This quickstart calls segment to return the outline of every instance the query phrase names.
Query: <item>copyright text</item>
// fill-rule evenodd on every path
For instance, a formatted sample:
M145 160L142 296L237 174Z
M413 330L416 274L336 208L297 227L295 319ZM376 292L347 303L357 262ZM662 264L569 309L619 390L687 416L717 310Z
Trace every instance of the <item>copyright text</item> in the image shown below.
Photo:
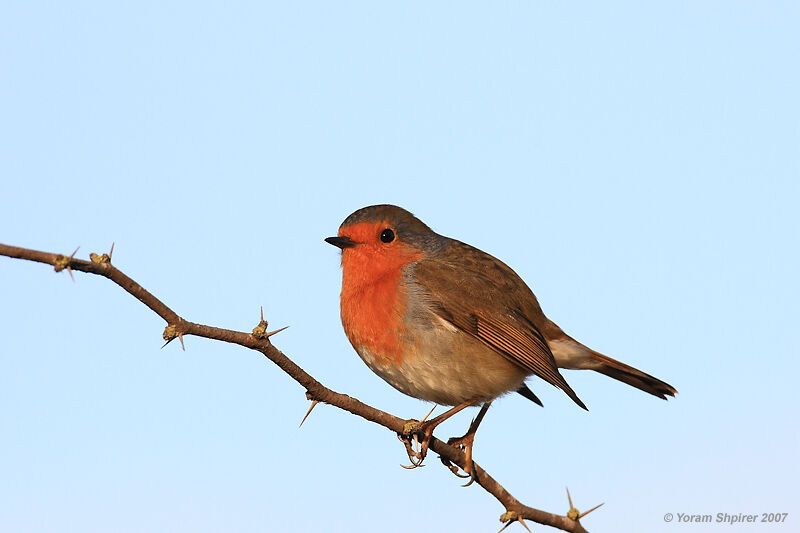
M785 523L788 517L788 513L757 513L753 514L741 513L736 513L732 514L720 512L715 514L701 514L683 513L680 512L676 513L666 513L663 518L665 522L686 523L716 523L725 524L760 523Z

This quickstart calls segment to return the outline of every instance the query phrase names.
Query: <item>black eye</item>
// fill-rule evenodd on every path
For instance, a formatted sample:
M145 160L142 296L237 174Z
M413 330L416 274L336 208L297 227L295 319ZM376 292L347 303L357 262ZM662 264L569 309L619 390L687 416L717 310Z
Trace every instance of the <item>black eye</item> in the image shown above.
M389 243L393 241L395 237L394 233L391 229L387 228L382 231L380 235L380 240L385 243Z

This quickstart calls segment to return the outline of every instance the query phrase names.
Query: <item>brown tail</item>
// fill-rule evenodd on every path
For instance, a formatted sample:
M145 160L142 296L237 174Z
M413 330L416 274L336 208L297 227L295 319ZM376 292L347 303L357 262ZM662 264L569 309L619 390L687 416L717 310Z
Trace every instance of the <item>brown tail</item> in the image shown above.
M551 322L552 336L548 342L558 367L573 369L590 369L601 373L663 399L676 394L677 390L669 384L635 368L590 349L567 335Z
M668 396L673 396L677 393L676 389L667 383L655 377L628 365L592 350L591 357L595 364L591 366L592 369L658 397L666 400Z

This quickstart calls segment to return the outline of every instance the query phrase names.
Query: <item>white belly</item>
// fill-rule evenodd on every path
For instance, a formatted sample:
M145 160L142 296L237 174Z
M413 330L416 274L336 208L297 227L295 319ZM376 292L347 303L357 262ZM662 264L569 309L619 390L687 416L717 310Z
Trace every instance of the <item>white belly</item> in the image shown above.
M379 358L363 347L356 347L360 356L373 371L396 389L410 396L442 405L455 405L468 401L488 401L508 392L515 391L522 385L527 373L473 337L450 326L446 328L440 327L427 330L426 335L418 336L406 343L409 348L401 355L399 363L385 363L386 358Z

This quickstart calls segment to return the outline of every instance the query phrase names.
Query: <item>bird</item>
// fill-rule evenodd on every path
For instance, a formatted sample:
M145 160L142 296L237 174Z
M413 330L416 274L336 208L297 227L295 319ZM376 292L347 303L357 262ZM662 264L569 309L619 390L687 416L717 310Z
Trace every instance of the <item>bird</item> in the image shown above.
M413 467L419 466L425 457L435 427L464 408L481 405L481 409L464 436L447 441L465 452L465 476L475 479L472 458L475 433L493 400L513 391L542 406L542 402L526 384L527 377L536 376L562 390L579 408L588 409L558 369L591 369L662 399L676 395L676 388L644 372L591 349L571 337L545 315L534 293L515 271L495 257L461 241L438 234L410 212L396 205L382 204L357 209L342 222L335 237L328 237L324 241L341 249L342 284L340 299L341 324L349 341L366 365L394 388L409 396L452 408L432 419L423 418L413 429L418 450L407 449Z

